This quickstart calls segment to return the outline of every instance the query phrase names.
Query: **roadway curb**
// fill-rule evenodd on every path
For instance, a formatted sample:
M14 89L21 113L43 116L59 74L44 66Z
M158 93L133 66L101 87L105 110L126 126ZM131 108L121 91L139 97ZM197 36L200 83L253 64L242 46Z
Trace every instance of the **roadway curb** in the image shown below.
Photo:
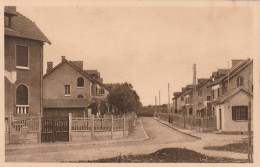
M141 123L141 129L143 130L145 137L137 139L133 139L117 140L113 140L103 141L87 143L67 143L67 142L55 144L44 145L38 144L40 145L20 145L16 147L17 146L9 146L12 148L6 148L6 145L5 148L6 151L11 150L21 149L30 148L34 148L49 147L66 146L85 146L89 145L104 144L118 143L129 142L144 141L149 139L149 137L144 129L141 117L140 119Z
M162 123L175 130L179 132L190 136L201 140L201 138L197 136L192 135L188 133L184 132L173 126L169 124L167 124L169 123L161 120L159 120L159 119L154 117L154 119L161 123Z

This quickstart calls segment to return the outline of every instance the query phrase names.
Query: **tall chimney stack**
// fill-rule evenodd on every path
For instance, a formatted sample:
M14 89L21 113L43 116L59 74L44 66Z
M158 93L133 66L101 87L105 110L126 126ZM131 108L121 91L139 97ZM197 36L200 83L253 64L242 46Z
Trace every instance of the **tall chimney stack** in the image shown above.
M47 62L47 66L46 73L47 73L52 70L53 66L53 62Z

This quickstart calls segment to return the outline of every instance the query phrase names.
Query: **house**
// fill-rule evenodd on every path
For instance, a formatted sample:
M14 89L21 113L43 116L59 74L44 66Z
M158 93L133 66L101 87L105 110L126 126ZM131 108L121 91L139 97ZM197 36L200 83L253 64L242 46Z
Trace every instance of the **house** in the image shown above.
M92 114L103 114L109 110L110 106L108 105L106 100L109 93L109 89L102 83L102 78L100 78L100 73L96 70L83 70L83 61L68 61L63 55L61 61L57 66L53 67L53 62L47 62L47 69L46 73L43 77L43 117L64 117L68 115L68 113L72 113L72 116L82 117L86 117ZM90 114L89 108L92 110Z
M196 86L196 90L193 94L193 111L195 111L193 115L197 118L206 117L210 117L214 116L211 111L211 102L210 104L211 98L211 88L207 86L212 82L211 78L200 78L199 80L198 78L198 83Z
M12 6L6 6L4 9L4 66L5 72L4 76L5 80L5 117L11 116L20 117L29 117L40 116L42 109L42 87L43 65L43 47L45 43L52 44L48 39L41 31L34 22L20 13L16 11L16 7Z
M238 132L242 133L248 130L248 118L249 110L253 111L253 59L248 59L246 60L232 60L232 66L225 75L222 76L213 81L209 86L212 88L212 110L215 114L217 119L216 118L217 124L217 130L224 132L231 133ZM251 103L251 107L249 106Z

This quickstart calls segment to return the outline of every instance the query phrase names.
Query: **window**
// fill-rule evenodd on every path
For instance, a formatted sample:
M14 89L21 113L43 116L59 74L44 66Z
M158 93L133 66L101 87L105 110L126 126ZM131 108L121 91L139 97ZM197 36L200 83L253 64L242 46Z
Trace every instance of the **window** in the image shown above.
M207 101L210 101L211 100L211 96L207 96Z
M227 86L223 86L222 89L222 90L223 95L226 91L227 93Z
M84 96L82 95L78 95L78 98L84 98Z
M11 16L4 16L4 27L9 28L11 27Z
M77 87L84 87L84 79L81 77L77 79Z
M202 91L200 89L198 92L198 97L202 97Z
M243 86L243 77L239 76L237 79L237 86Z
M16 113L19 114L24 114L28 113L29 109L28 96L28 89L26 85L20 84L16 89Z
M189 110L189 115L193 115L192 114L193 111L191 107Z
M182 95L181 100L182 101L184 101L184 97Z
M21 67L28 67L28 60L29 62L28 55L28 47L24 46L16 45L16 66Z
M101 88L100 90L100 94L103 95L105 94L104 88Z
M217 99L220 95L220 89L217 89Z
M212 98L215 99L215 90L212 90Z
M248 106L232 106L232 120L248 120Z
M70 85L65 85L65 95L70 95Z

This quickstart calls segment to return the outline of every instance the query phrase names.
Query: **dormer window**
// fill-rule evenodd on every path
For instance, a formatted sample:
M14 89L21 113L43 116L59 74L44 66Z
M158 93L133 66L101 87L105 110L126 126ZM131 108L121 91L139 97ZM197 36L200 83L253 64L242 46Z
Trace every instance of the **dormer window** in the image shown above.
M7 28L11 28L11 16L5 15L4 18L4 27Z

